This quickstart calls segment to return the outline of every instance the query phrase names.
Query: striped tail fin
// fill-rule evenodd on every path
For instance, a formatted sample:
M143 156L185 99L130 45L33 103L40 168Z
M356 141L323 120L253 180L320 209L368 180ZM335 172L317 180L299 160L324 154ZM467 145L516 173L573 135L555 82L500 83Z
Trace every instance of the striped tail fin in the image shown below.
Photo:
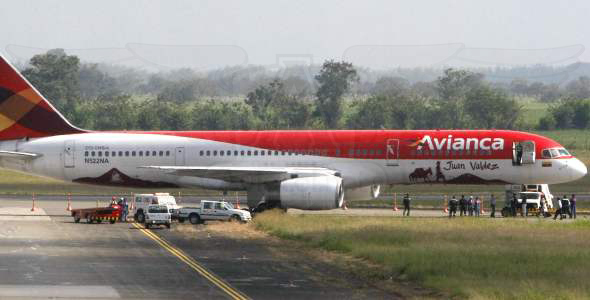
M5 58L0 55L0 140L9 140L27 138L43 137L50 136L85 132L72 125L39 93Z

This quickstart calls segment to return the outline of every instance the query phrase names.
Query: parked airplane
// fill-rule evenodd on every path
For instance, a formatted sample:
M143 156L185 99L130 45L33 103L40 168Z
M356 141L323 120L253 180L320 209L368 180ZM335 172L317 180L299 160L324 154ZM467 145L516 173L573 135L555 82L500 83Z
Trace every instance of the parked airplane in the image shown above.
M576 180L586 175L587 167L555 141L538 135L523 132L500 130L338 130L316 131L307 130L245 131L160 131L154 132L132 131L98 132L79 129L71 124L23 77L4 58L0 57L0 167L80 183L132 187L169 188L176 187L197 187L220 190L247 190L248 206L261 209L278 206L305 209L329 209L341 207L344 199L368 199L379 196L380 185L424 183L459 184L551 184Z

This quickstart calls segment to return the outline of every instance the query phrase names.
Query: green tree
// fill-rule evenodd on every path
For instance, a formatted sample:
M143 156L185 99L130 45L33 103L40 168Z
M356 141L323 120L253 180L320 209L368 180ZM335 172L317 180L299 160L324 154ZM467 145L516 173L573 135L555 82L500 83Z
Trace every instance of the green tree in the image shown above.
M350 89L352 83L359 80L357 73L352 64L347 62L337 62L330 60L324 62L319 74L314 77L319 85L316 95L317 101L315 114L321 117L326 127L331 128L338 128L342 113L342 98Z
M443 75L437 79L437 91L438 95L436 105L439 112L439 126L442 128L463 128L469 125L468 119L464 114L464 110L463 106L465 102L466 96L470 91L482 85L483 75L465 70L458 70L450 68L445 70Z
M464 106L465 113L470 119L470 127L481 128L502 128L513 129L522 114L522 107L512 98L508 96L501 90L492 88L486 85L481 86L473 89L466 95Z
M31 83L61 111L68 117L74 109L74 104L79 98L80 91L78 81L80 62L78 57L67 55L63 49L52 49L46 53L33 56L30 61L30 67L26 68L22 73Z

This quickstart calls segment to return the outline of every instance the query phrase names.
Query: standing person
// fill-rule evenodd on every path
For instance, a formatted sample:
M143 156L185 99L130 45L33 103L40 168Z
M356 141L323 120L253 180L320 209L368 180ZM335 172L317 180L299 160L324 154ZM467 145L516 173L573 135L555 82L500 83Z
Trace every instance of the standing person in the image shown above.
M567 197L567 195L563 195L565 196L562 199L564 212L562 213L569 215L570 219L572 219L573 215L572 216L571 205L570 201Z
M125 222L127 221L127 217L129 212L129 207L126 199L124 197L123 202L123 210L122 221Z
M523 196L521 200L521 216L523 217L527 217L528 213L527 206L527 201L526 196Z
M469 214L469 216L473 216L473 207L474 205L473 196L470 196L469 201L468 199L467 207Z
M411 198L410 198L408 193L406 193L403 199L403 203L404 207L403 216L410 216L410 206Z
M542 216L547 217L547 201L545 196L543 194L541 197L541 204L540 211Z
M449 203L450 205L449 217L456 217L456 212L458 204L458 201L454 195L453 194L452 198Z
M516 194L513 194L513 197L511 205L512 212L512 216L515 217L516 217L517 213L518 199L516 198Z
M461 199L459 201L460 216L463 216L467 214L466 207L466 200L464 195L461 195Z
M563 219L562 212L562 203L560 198L558 197L557 196L558 209L555 211L554 220L556 220L558 215L560 216L560 220Z
M494 195L495 194L491 194L490 201L491 214L490 215L491 218L495 218L496 200L496 199Z
M480 216L481 208L481 201L479 197L476 197L475 202L475 208L474 210L475 216L479 217Z
M576 202L577 200L575 194L572 194L570 201L571 211L571 215L572 215L575 220L576 218Z

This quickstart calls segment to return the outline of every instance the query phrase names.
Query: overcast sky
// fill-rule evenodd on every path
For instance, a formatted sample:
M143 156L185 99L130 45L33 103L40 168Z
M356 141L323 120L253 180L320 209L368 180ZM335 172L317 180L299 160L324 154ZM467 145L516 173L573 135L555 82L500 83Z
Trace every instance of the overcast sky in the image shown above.
M590 1L420 1L360 1L331 0L327 1L193 1L105 1L34 1L4 1L0 15L0 51L16 61L48 48L78 49L72 51L89 60L149 64L167 67L189 66L203 68L240 64L284 65L294 61L320 63L326 58L345 59L371 67L430 66L442 64L511 65L544 63L551 64L590 60L590 54L586 49L590 43L590 27L588 23Z

